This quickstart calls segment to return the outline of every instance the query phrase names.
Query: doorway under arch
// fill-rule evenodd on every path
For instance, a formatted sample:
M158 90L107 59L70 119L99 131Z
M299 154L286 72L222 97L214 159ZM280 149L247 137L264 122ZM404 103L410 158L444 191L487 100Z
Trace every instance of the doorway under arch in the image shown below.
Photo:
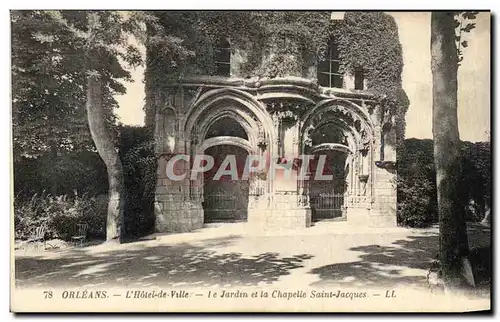
M212 169L204 173L203 184L203 197L204 223L231 222L238 222L247 221L248 215L249 184L247 180L240 180L246 161L248 154L248 150L241 146L230 144L229 140L236 138L243 143L248 143L248 135L245 130L238 121L231 117L226 116L215 121L207 130L205 137L205 143L212 142L217 142L217 144L206 148L203 154L211 156L214 160L214 165ZM231 174L226 174L229 172L224 170L231 170Z
M348 191L347 186L347 181L349 170L348 156L349 156L348 138L342 128L335 122L327 122L317 127L311 134L311 146L308 150L309 154L315 155L313 161L310 165L309 197L311 209L311 218L313 222L328 220L336 220L345 218L345 207L346 195ZM322 168L317 166L321 163L320 158L324 159Z
M248 180L240 180L245 164L248 155L248 151L241 147L223 144L213 146L205 150L205 155L211 155L214 159L214 167L205 173L203 181L203 197L204 223L229 222L243 222L248 220L248 204L250 187ZM223 165L224 160L229 156L235 156L235 164ZM234 171L234 175L217 175L217 171L226 170L230 169ZM225 168L220 170L221 165ZM236 165L236 169L231 168Z
M315 162L311 163L312 167L310 171L311 177L309 184L309 195L311 210L311 218L313 222L327 220L337 220L340 218L345 218L345 211L344 206L347 190L347 182L346 180L349 169L347 162L347 155L344 151L332 150L325 150L313 153ZM319 157L323 157L325 161L323 169L317 168ZM320 171L322 176L328 176L329 180L318 180L317 171Z

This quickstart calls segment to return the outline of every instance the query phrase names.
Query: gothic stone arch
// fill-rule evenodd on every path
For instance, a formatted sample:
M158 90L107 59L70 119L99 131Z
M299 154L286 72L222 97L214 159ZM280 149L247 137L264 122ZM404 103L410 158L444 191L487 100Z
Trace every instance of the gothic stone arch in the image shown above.
M244 149L251 155L260 155L265 159L265 155L271 155L274 149L275 133L271 117L264 106L251 95L245 92L234 89L223 89L210 90L201 95L188 111L181 123L185 144L184 148L193 161L196 154L203 154L208 148L219 145L233 145ZM270 181L259 177L250 177L250 183L248 209L248 220L250 224L259 219L255 216L259 211L261 202L269 193L271 188ZM230 118L238 123L245 130L249 140L232 136L220 136L206 139L207 131L221 118ZM200 175L197 180L188 182L190 189L189 198L201 210L203 202L203 190L204 184L203 179Z
M349 183L345 194L346 220L363 225L395 225L395 211L387 213L387 207L395 207L395 191L390 185L394 175L376 166L382 144L380 138L380 125L375 114L363 102L375 102L370 96L363 94L350 94L344 97L344 92L325 92L308 81L281 79L229 82L219 80L213 81L205 77L199 80L195 79L181 86L181 98L161 109L157 109L156 134L159 138L158 154L166 154L165 161L172 154L188 154L192 163L195 155L217 145L229 145L241 147L250 153L263 156L267 162L267 171L260 173L251 184L248 208L248 225L261 229L309 227L311 223L311 207L307 192L307 184L297 176L299 167L294 163L303 154L336 151L344 154ZM157 231L188 231L203 226L203 182L187 179L174 182L162 176L160 171L156 196ZM207 138L208 129L225 117L239 124L246 134L245 138L224 135ZM322 142L314 144L311 139L313 133L323 127L334 127L344 138L337 142ZM278 166L274 158L291 160L292 180L274 178L271 166ZM187 161L185 170L189 171L191 164ZM190 97L186 97L186 92L195 93Z
M374 138L374 128L369 116L362 108L355 104L346 100L332 99L320 102L305 114L301 121L300 134L300 153L307 154L312 152L333 150L340 151L346 154L346 163L345 167L349 169L345 179L347 188L343 192L344 216L349 220L359 214L370 210L373 194L373 179L374 168L373 164ZM328 142L317 145L311 139L312 132L324 130L325 125L331 125L339 131L345 138L345 142ZM310 181L309 185L315 183ZM303 185L308 187L308 183Z

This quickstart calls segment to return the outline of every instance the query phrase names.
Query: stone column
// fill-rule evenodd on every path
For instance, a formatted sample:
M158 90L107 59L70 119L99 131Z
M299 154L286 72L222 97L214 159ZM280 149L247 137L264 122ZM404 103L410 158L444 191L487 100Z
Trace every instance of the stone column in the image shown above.
M369 172L368 167L369 169L369 159L368 150L364 149L360 151L362 153L360 154L361 160L361 172L359 176L361 189L360 190L360 196L366 196L368 188Z
M157 115L156 134L156 152L159 157L158 161L157 184L155 199L155 211L156 221L155 230L158 232L186 232L203 226L203 212L197 191L196 183L194 181L195 187L190 179L190 171L192 155L190 161L175 161L175 173L179 175L186 174L182 180L176 180L167 176L166 169L168 163L176 154L183 154L184 146L187 142L184 133L179 133L177 124L179 121L175 116L175 107L172 106L163 110L163 114Z
M311 225L311 215L309 207L304 205L302 193L302 185L299 181L298 177L300 166L298 151L299 137L299 128L297 123L292 123L289 118L284 125L280 116L274 115L275 123L281 131L280 140L278 148L278 154L271 159L268 176L268 180L273 180L273 190L269 200L267 211L265 211L265 219L260 216L260 229L266 231L275 230L305 228Z
M387 135L392 136L396 135L391 128L387 134L382 133L381 118L381 107L377 106L374 115L375 130L374 137L372 169L372 195L371 199L373 202L371 206L370 215L367 219L367 225L377 227L395 227L397 224L397 202L396 171L395 166L396 152L393 146L387 143Z

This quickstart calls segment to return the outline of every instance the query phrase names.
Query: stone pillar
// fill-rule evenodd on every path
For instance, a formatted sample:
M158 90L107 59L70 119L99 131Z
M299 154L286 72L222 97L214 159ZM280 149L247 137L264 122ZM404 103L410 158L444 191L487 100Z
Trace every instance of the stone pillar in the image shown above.
M366 150L361 150L361 155L360 153L361 161L361 172L359 176L360 184L360 196L367 196L368 192L369 184L368 185L370 175L369 166L369 158L368 151Z
M349 90L354 90L354 75L351 73L344 73L344 87Z
M267 179L273 181L271 194L258 199L253 203L259 207L259 214L251 217L249 215L249 224L253 227L262 231L269 231L287 229L293 229L309 227L311 224L311 212L308 204L304 202L301 185L298 176L300 169L298 158L298 144L299 132L298 125L289 123L285 125L279 119L278 129L281 129L280 140L278 148L278 155L271 157Z
M385 132L380 125L377 129L377 141L380 153L378 162L379 166L375 166L375 176L373 192L374 192L374 202L372 210L372 224L378 226L389 227L393 227L397 225L397 176L395 166L396 154L395 145L391 144L395 141L395 133L392 128Z
M363 150L358 147L353 156L353 170L352 177L353 183L352 196L350 196L350 204L346 211L347 222L352 225L359 226L365 226L369 225L370 220L369 216L370 212L370 198L367 192L368 186L367 181L371 175L369 172L368 155L364 154Z
M197 199L191 196L191 182L189 178L189 171L190 163L180 161L176 162L176 174L187 174L183 180L173 180L166 175L166 166L168 162L174 155L170 154L160 156L155 202L156 220L156 232L186 232L201 227L203 223L203 212Z
M155 213L156 221L155 228L156 232L186 232L203 226L203 211L199 197L196 193L193 193L193 189L189 171L190 167L190 162L180 160L175 162L175 173L179 175L185 174L185 178L181 180L177 180L167 177L166 168L168 163L176 154L183 153L185 144L184 133L179 133L177 124L179 120L176 116L176 107L171 104L159 110L156 118L155 137L156 146L155 148L158 159L157 184L155 196Z
M382 130L380 124L380 106L377 106L372 120L375 124L374 138L372 139L373 145L368 152L365 161L369 161L368 170L370 171L368 181L371 185L369 190L367 186L367 194L363 197L366 205L363 209L352 210L348 215L348 220L357 225L361 225L373 227L395 227L397 224L397 218L396 214L397 206L397 201L396 172L392 161L395 160L396 153L392 145L386 144L387 140L382 137ZM387 134L395 135L392 130ZM364 201L360 199L360 207Z

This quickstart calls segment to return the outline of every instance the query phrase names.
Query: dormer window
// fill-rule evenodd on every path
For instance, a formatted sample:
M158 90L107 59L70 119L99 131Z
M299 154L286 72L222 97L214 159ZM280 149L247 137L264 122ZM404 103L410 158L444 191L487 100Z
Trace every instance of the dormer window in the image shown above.
M216 75L230 77L230 70L231 50L229 41L225 38L222 38L218 41L215 53Z
M345 12L337 11L335 11L331 13L331 20L338 21L340 21L344 20Z
M278 36L276 40L277 41L277 45L284 50L290 49L289 48L290 42L289 38L286 34L282 34Z
M318 64L317 70L318 84L324 87L328 87L343 88L343 75L340 71L340 61L338 48L338 44L332 39L329 43L327 52L323 61Z
M364 74L363 70L358 68L354 72L354 89L357 90L364 90Z

